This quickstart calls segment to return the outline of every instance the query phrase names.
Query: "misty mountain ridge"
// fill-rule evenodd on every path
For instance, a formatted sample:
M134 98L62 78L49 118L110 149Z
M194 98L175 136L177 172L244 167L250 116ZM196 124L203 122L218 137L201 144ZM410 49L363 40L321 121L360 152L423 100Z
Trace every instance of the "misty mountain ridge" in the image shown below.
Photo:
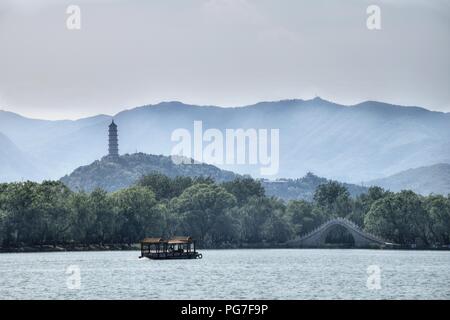
M446 163L439 164L411 169L406 170L385 178L374 180L367 183L369 185L376 185L395 192L403 190L410 190L423 195L435 194L450 195L450 164Z
M27 157L7 136L0 132L0 168L2 180L6 181L11 180L36 179L39 175L36 168L35 168L30 160ZM21 177L19 179L16 177Z
M172 131L179 128L192 129L194 120L201 120L205 131L209 128L225 129L274 128L280 130L280 169L278 175L264 178L289 178L296 179L311 171L321 176L336 180L357 183L382 178L412 168L450 162L450 114L431 111L418 107L405 107L370 101L351 106L345 106L318 98L310 100L285 100L274 102L261 102L254 105L230 108L190 105L179 102L163 102L158 104L138 107L120 112L114 116L119 132L119 149L121 154L140 152L155 154L169 155L174 144L170 139ZM54 121L30 119L3 110L0 114L0 130L34 165L39 176L34 179L57 179L80 167L103 157L107 152L107 128L113 116L102 115L76 120L58 120ZM260 178L258 166L242 165L223 165L219 168ZM20 168L13 176L0 167L0 181L18 180L29 176ZM2 155L4 161L9 155Z

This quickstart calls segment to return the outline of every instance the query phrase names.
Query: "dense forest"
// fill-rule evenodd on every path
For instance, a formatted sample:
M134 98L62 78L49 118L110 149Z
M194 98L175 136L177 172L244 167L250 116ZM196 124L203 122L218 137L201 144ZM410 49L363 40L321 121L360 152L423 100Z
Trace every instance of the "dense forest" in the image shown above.
M0 183L0 241L2 248L21 248L29 246L81 246L115 244L133 244L148 236L192 235L202 248L220 248L279 245L311 230L332 217L347 217L370 232L401 245L421 244L425 246L438 246L450 244L450 196L432 195L425 197L409 191L394 193L375 187L356 197L352 197L344 185L331 181L318 186L311 201L293 200L286 202L277 198L266 196L260 181L241 177L231 181L219 183L210 178L170 177L160 174L153 174L142 177L134 186L111 193L98 189L89 193L72 191L60 181Z

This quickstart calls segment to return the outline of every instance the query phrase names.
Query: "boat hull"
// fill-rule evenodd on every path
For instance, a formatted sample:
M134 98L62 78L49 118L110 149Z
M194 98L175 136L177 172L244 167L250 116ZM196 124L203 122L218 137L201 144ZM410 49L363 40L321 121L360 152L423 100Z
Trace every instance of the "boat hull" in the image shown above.
M193 252L191 253L182 253L178 254L162 253L148 253L144 254L139 258L143 258L143 257L154 260L165 260L186 259L201 259L202 255L197 252Z

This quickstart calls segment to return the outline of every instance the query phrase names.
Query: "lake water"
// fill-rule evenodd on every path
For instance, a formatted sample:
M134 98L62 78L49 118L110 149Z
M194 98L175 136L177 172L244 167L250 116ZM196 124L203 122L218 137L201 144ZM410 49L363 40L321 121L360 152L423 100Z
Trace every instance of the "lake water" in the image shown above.
M138 258L138 251L31 253L0 254L0 298L5 299L214 299L450 299L450 252L436 251L400 251L380 250L296 249L272 250L261 249L257 250L202 250L203 260L188 260L158 261ZM68 268L76 274L66 274ZM77 283L77 269L81 277Z

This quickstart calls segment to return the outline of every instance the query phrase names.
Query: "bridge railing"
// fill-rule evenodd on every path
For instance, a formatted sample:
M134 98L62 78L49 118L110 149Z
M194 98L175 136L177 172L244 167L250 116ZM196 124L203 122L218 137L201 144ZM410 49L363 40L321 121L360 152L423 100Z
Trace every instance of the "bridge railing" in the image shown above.
M334 218L330 219L321 225L315 228L309 232L299 238L298 240L304 240L333 224L343 224L347 227L358 233L362 236L374 241L378 242L382 242L386 243L386 241L385 240L378 237L365 231L359 226L350 220L346 218L342 217L336 217L338 218Z

